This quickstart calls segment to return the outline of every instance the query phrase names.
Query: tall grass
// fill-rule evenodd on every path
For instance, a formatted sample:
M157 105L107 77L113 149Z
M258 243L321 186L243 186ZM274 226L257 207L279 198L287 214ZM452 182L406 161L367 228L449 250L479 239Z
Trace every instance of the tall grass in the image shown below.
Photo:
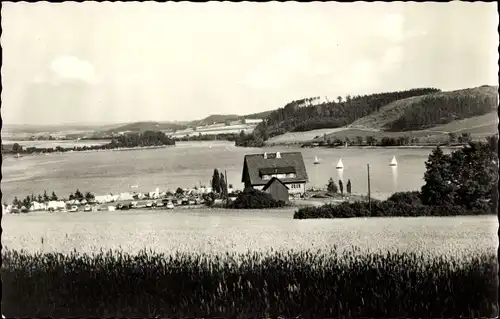
M29 254L23 251L6 250L2 251L3 311L7 317L158 317L213 317L236 318L289 317L315 318L338 317L347 318L372 317L493 317L498 314L497 299L497 261L494 253L478 253L465 259L445 256L432 258L423 254L405 253L360 253L354 249L346 253L313 251L278 251L265 254L257 252L211 255L199 253L176 253L168 255L145 251L132 255L117 251L100 252L90 255L74 252L70 254L48 253Z

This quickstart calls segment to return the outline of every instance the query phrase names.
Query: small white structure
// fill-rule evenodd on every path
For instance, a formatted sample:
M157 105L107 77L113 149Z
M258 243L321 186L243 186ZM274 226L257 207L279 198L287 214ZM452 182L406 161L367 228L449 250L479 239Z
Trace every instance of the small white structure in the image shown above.
M36 201L33 201L29 209L31 211L39 211L47 209L45 203L41 203Z
M392 166L397 166L398 164L396 159L394 155L389 165Z
M47 204L47 210L61 210L66 208L66 206L64 202L62 201L49 201Z
M126 192L119 194L119 199L117 199L122 201L125 200L134 200L133 195L130 193Z
M315 164L320 164L320 160L316 155L313 162Z
M113 195L109 194L107 195L103 195L95 196L95 201L100 204L112 202L114 201Z
M336 167L338 169L343 169L344 167L342 160L340 159L337 164Z
M71 205L79 205L80 203L80 201L76 199L72 200L70 200L66 202L66 204Z
M5 214L10 214L12 210L12 206L10 205L6 205L2 204L2 213Z

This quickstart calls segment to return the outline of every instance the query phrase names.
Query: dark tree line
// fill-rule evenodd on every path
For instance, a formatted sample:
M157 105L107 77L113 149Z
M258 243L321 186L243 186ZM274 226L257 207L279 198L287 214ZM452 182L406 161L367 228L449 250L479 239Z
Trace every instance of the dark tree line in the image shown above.
M344 101L340 96L337 101L330 101L315 105L310 104L318 97L293 101L281 108L270 113L266 119L256 127L254 131L250 137L245 136L245 140L238 140L236 144L240 146L257 146L271 137L294 131L308 131L316 129L329 128L335 128L347 125L362 117L380 109L381 107L397 100L438 92L440 90L433 88L423 88L404 91L357 96L347 96Z
M127 134L116 137L108 144L111 147L135 147L154 146L171 145L175 145L175 141L164 133L159 131L146 131L141 133Z
M436 94L423 97L420 101L405 109L401 117L387 126L388 131L402 131L419 130L435 126L441 124L445 124L453 121L480 115L486 114L497 108L497 90L484 89L483 94L478 93L472 90L468 90L469 93L457 94Z
M58 146L51 148L30 147L24 148L17 143L14 143L10 149L6 148L2 143L2 153L16 153L25 154L48 153L60 152L77 151L100 150L107 150L119 148L126 148L169 145L175 145L175 140L171 138L164 133L159 131L146 131L142 133L129 133L112 139L111 142L103 145L79 146L75 146L71 148L65 148Z
M245 134L242 130L239 135L236 139L235 144L236 146L247 147L260 147L264 146L264 140L261 136L260 134L253 134L255 133L249 134Z
M202 135L200 132L198 135L190 135L182 137L176 137L175 140L178 141L204 141L221 140L232 141L236 141L239 135L235 133L215 134L206 134Z

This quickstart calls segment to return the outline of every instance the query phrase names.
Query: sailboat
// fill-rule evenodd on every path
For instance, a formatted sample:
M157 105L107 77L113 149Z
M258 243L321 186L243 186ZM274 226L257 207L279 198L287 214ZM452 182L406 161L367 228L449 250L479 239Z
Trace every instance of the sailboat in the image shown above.
M338 169L343 169L344 167L342 160L340 159L337 164L336 167Z
M394 155L389 165L392 166L397 166L398 164L396 159Z
M320 161L318 157L316 155L313 162L315 164L320 164Z

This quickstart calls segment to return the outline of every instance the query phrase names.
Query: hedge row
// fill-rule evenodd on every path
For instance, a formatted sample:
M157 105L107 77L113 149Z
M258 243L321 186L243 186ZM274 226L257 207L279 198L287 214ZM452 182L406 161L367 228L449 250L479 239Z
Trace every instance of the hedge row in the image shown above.
M367 202L357 202L351 203L345 202L336 205L332 204L328 204L318 207L307 207L301 208L294 213L294 219L323 218L339 218L362 217L408 217L431 216L448 216L471 215L480 215L493 214L491 207L487 204L473 209L468 209L462 206L452 205L454 206L431 206L422 204L418 196L418 192L409 192L407 193L396 193L387 200L383 201L376 200L372 200L371 205Z

